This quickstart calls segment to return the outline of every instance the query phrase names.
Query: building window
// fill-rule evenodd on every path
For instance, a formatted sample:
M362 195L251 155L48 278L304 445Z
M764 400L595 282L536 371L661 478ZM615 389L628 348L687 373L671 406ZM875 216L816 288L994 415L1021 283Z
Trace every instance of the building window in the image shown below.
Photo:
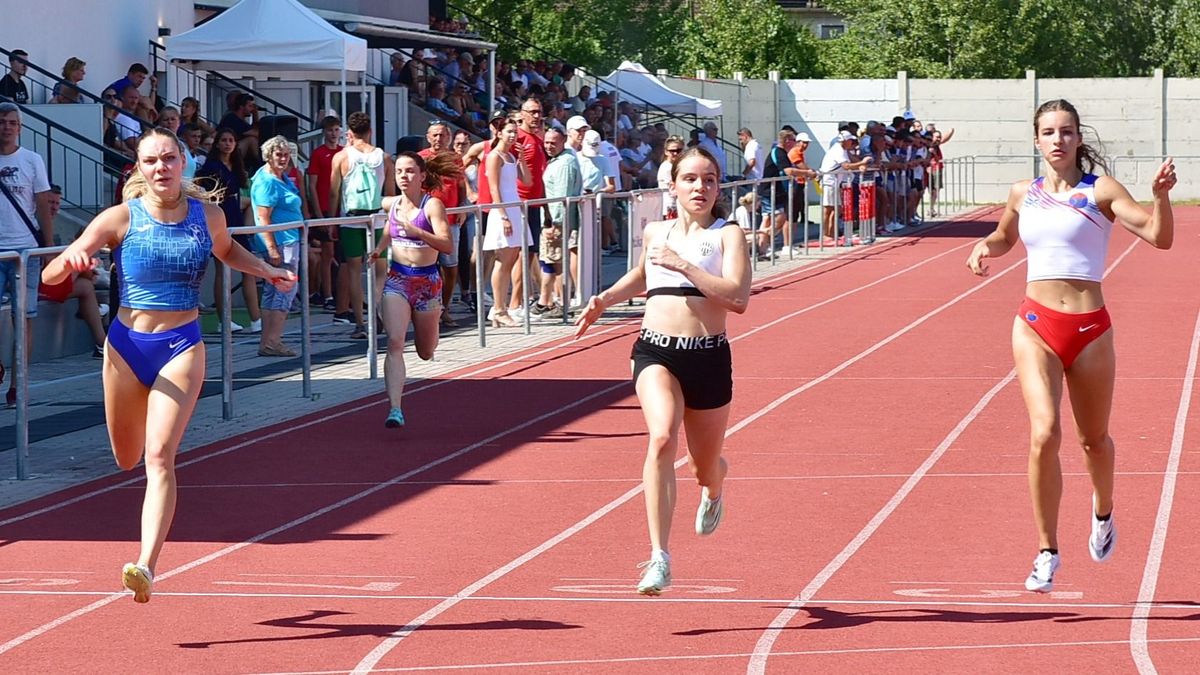
M839 37L845 33L845 24L822 24L819 28L819 37L822 39L829 39Z

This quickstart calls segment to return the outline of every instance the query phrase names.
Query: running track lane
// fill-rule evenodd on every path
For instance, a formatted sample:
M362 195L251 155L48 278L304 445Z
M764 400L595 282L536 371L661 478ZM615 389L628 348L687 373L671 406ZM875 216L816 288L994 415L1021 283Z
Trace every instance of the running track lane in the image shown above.
M539 661L522 652L519 640L514 639L500 649L505 655L504 662L512 664L514 668L520 668L524 670L534 669L539 663L551 671L557 667L570 666L572 672L592 672L587 669L589 665L599 673L615 667L615 664L626 663L632 669L638 664L645 666L652 664L655 669L670 668L671 658L679 658L678 664L682 671L691 672L704 667L687 657L675 657L665 654L651 654L641 657L645 660L638 661L636 657L624 657L626 661L614 656L611 660L598 660L594 662L587 659L561 659L557 662L543 660ZM996 622L1003 623L1007 621L1015 622L1037 622L1057 617L1058 614L1047 616L1035 613L1024 616L1014 613L998 613L993 617L986 614L958 613L939 611L931 611L928 615L918 614L926 617L907 621L901 618L888 622L888 613L895 610L891 607L885 607L878 623L885 625L889 622L893 625L918 624L924 622L965 622L972 621L986 625ZM613 644L613 652L620 653L619 645L646 643L644 635L646 626L652 623L671 623L670 618L664 618L664 612L656 611L640 620L635 617L625 616L617 630L624 628L624 632L608 636L608 640ZM1004 651L1011 648L1006 645L991 645L986 641L963 645L935 643L933 649L938 650L938 659L946 653L962 652L974 654L969 658L978 663L980 658L995 660L1006 658ZM584 564L579 560L585 560L589 551L594 553L597 547L592 544L581 542L579 535L573 541L579 548L576 558L566 564L557 564L557 560L540 560L550 568L550 572L537 580L539 587L545 588L542 584L555 583L554 570L569 569L580 569ZM429 641L438 639L437 633L417 632L410 640L421 640L407 646L406 657L403 661L403 666L411 665L415 670L424 667L413 663L412 658L415 649L417 654L433 652L438 653L442 650L449 650L452 645L444 642L430 646ZM581 574L579 579L567 580L557 580L560 589L567 588L577 590L587 587L598 594L603 586L623 585L629 583L622 578L589 577ZM1090 639L1086 634L1078 641L1063 640L1064 644L1056 645L1061 649L1069 653L1072 649L1086 651L1095 649L1097 641L1106 644L1109 649L1109 654L1114 653L1120 654L1126 647L1121 639L1102 640ZM814 624L813 628L848 628L859 622L864 623L873 623L866 613L861 618L852 616L853 612L840 613L835 612L831 613L822 612L822 619L819 626ZM490 595L502 598L520 597L523 593L529 596L528 585L519 581L515 581L510 577L507 581L492 586L487 589ZM577 625L586 625L589 618L593 623L600 624L604 622L603 617L613 611L610 607L593 608L585 605L586 609L578 609L575 614L566 615L572 617L571 623ZM745 536L738 536L739 545L774 562L779 559L779 552L771 550L772 542L768 541L752 543L746 542ZM1001 300L1001 310L991 315L1000 319L997 327L1001 335L1006 337L1007 330L1011 325L1012 309L1015 303L1010 295ZM715 672L729 672L728 660L721 664L721 658L723 654L735 659L739 649L735 646L728 649L711 649L710 667ZM739 579L720 579L698 578L688 580L690 592L701 593L701 588L711 588L725 584L736 586ZM693 637L705 637L726 632L734 633L739 632L739 628L713 628L711 624L721 622L709 622L707 628L700 628L689 631L680 631L672 634ZM1114 609L1119 620L1121 616L1128 617L1128 607L1110 603L1108 607L1095 608L1100 616L1085 616L1077 623L1081 625L1093 621L1102 621L1105 611L1112 613ZM962 356L962 363L953 364L952 372L958 374L969 371L970 366L978 361L979 353L968 350L959 350L958 354ZM1013 557L1020 562L1014 562L1014 567L1019 570L1017 580L1018 587L1023 576L1024 570L1028 563L1027 554L1023 547L1015 547ZM1005 593L1011 593L1012 585L1001 585L998 591L978 587L980 583L987 587L988 582L976 582L977 589L972 592L979 594L991 594L987 597L1003 598ZM601 543L621 538L620 532L628 530L626 526L613 526L611 536L590 531ZM921 372L912 374L899 373L895 377L928 377L930 364L928 360L917 360L913 367L919 366ZM594 654L595 648L579 649L576 636L564 636L563 644L562 654L570 653L572 643L577 650ZM868 652L869 647L865 647L861 650L872 655L877 665L881 654L888 654L891 650L904 651L907 647L886 646L881 649ZM464 612L467 616L477 620L488 615L477 609L475 604L468 604L469 609ZM379 666L385 669L404 669L400 663L394 659L390 661L379 662ZM730 567L728 558L723 555L721 560L714 562L714 567L704 568L709 571L715 568L726 569ZM463 616L457 611L453 614L448 613L439 619L453 624ZM1023 420L1024 414L1018 398L1013 407L1018 420ZM945 512L945 504L936 503L925 512ZM674 547L676 555L676 584L685 583L679 577L678 564L680 550ZM728 619L731 611L728 607L720 607L720 617L722 622ZM512 603L499 606L501 607L493 612L498 615L505 611L511 612ZM673 651L677 654L682 653L690 653L695 650L673 648L675 649L660 649L655 651ZM627 526L636 528L640 514L634 513ZM1151 279L1139 274L1138 286L1144 283L1154 283L1157 279ZM922 660L922 665L928 665L928 649L918 648L925 653L919 655ZM1038 633L1034 632L1032 636L1019 640L1016 644L1035 641ZM792 661L785 661L780 667L785 672L794 665ZM1128 320L1136 324L1143 323L1143 317L1131 316ZM801 650L794 650L786 653L795 657L809 652ZM745 464L736 464L735 473L746 470ZM731 455L740 456L734 448L736 440L729 447ZM539 642L537 651L542 652L546 651L544 642ZM464 660L452 662L462 666L468 665L471 661ZM563 551L572 542L565 542L557 551ZM1021 284L1019 279L1014 288L1019 295ZM1134 511L1138 508L1137 504L1131 502L1128 508ZM660 631L653 636L660 640L665 639ZM1003 351L1007 353L1007 341L1002 339ZM1024 488L1019 485L1018 494L1024 497ZM885 569L892 563L886 559L882 564ZM1024 448L1022 442L1019 457L1024 458ZM532 574L528 567L522 570L522 574ZM622 606L618 611L628 614L629 610ZM1003 360L1010 363L1010 357L1004 353ZM779 536L777 531L769 534L768 538ZM999 392L1000 388L995 388L990 392L994 395ZM919 645L919 640L912 640L908 644ZM992 654L986 654L989 650L998 652L999 656ZM842 649L834 649L829 653L836 654ZM904 550L904 542L900 542L899 550ZM369 665L373 663L369 659L361 665ZM555 611L554 616L560 617L565 615ZM827 522L822 518L813 518L819 522ZM605 521L600 521L594 527L600 527ZM773 597L769 595L759 595L753 597ZM925 521L930 522L934 520L926 516ZM483 601L479 604L487 604L492 601ZM912 538L921 542L920 536ZM1117 295L1110 292L1110 299ZM1018 437L1022 437L1024 432L1020 431ZM911 604L916 604L920 600L914 600ZM1076 623L1073 617L1067 617L1072 619L1071 623ZM607 626L608 630L613 630L613 626ZM1120 420L1115 420L1115 424L1120 424ZM934 593L935 597L939 591L935 589ZM907 590L926 590L919 588ZM1143 247L1143 253L1149 250ZM936 599L935 604L942 605ZM441 662L447 661L443 656ZM1063 662L1070 663L1069 658ZM1015 397L1015 386L1012 388ZM686 602L681 598L678 602ZM854 604L852 600L846 604ZM582 618L574 619L575 615ZM743 512L740 517L746 517ZM1124 629L1118 627L1118 632ZM906 400L901 396L900 401ZM851 488L847 493L852 494ZM830 667L836 665L831 662ZM524 652L530 651L527 647ZM735 500L732 504L739 503ZM889 587L888 592L893 592ZM945 356L939 353L939 357ZM804 667L808 667L807 661ZM1114 306L1118 303L1113 301ZM1084 524L1086 528L1086 518ZM750 631L754 629L744 629ZM734 568L738 567L735 563Z
M538 654L628 655L630 644L645 658L666 658L695 650L697 641L689 634L698 620L711 613L666 602L615 607L580 600L579 588L590 588L591 600L622 600L618 597L598 598L606 587L628 598L634 564L644 557L644 519L638 499L623 503L618 499L593 513L606 516L581 521L560 535L458 592L453 600L413 621L358 665L383 669L422 665L422 655L437 655L437 662L464 665L481 660L465 653L449 660L450 638L431 631L406 632L428 620L434 625L485 621L494 616L512 616L512 605L489 606L489 601L454 603L477 592L500 597L546 597L550 610L531 605L543 615L549 612L570 624L598 627L586 636L547 633L535 644L509 636L499 648L505 662L532 668ZM760 361L738 360L737 374L753 382L754 390L738 389L733 420L744 416L738 408L774 407L774 411L739 433L737 424L727 446L735 477L747 479L804 475L806 461L828 461L831 454L846 454L844 437L809 455L799 456L794 445L771 443L778 438L810 431L796 413L818 407L833 418L870 401L847 401L863 385L859 381L846 385L836 371L850 372L861 357L865 365L884 353L922 345L937 331L919 325L954 305L941 295L956 297L977 285L973 278L963 279L962 255L899 279L861 302L849 300L807 318L802 342L795 333L784 333L776 346L756 350ZM809 550L798 549L790 536L790 519L780 519L779 505L803 504L808 511L799 520L829 529L870 516L867 507L844 496L858 487L849 480L815 500L801 481L786 478L769 484L775 491L764 504L730 497L731 518L714 541L728 536L738 549L699 545L686 533L695 502L694 489L683 489L674 543L676 590L695 592L698 587L725 587L739 598L787 598L794 567L812 565L810 575L837 549L815 540ZM865 430L861 445L849 451L878 466L901 457L873 451L888 431ZM703 640L704 650L713 653L745 653L750 645L745 636L713 634ZM722 604L719 614L723 622L762 614L761 606ZM634 551L619 550L624 562L596 552L611 550L613 541L628 541L634 532ZM819 385L775 408L779 380L787 383L783 391L795 392ZM900 316L879 313L879 306L906 299ZM765 356L792 353L805 357L794 362ZM728 672L729 664L712 663L710 672ZM585 663L571 662L572 672L587 672ZM741 482L733 481L730 495L739 495ZM770 560L770 574L761 574L764 560ZM846 326L864 326L861 332L847 333ZM648 625L664 627L647 636ZM1020 263L1020 257L1009 260L1012 270ZM997 265L995 281L1004 281ZM689 672L704 665L688 663ZM681 628L668 634L667 625ZM789 369L810 372L779 373Z
M640 450L639 449L638 454L640 454Z
M1193 256L1197 244L1191 237L1167 254L1140 244L1106 282L1106 296L1115 318L1118 354L1118 380L1111 426L1118 446L1117 515L1121 537L1117 555L1104 567L1093 564L1086 553L1090 489L1067 409L1062 460L1067 473L1059 532L1064 564L1056 578L1057 596L1041 597L1024 593L1021 584L1035 550L1025 476L1027 422L1016 384L1007 388L980 414L952 449L884 524L826 584L805 595L814 595L781 630L767 632L772 651L826 650L825 657L804 659L805 668L866 667L887 654L889 667L905 670L920 667L934 657L946 670L1125 669L1132 671L1128 640L1132 600L1136 600L1172 434L1172 424L1194 338L1197 304L1183 267L1164 256ZM1169 631L1164 637L1166 671L1179 670L1200 639L1195 624L1178 619L1196 617L1194 606L1156 609ZM1114 237L1114 249L1121 250L1133 238L1123 233ZM838 653L850 637L857 653ZM773 669L785 672L794 661L784 658ZM749 672L762 672L762 649ZM1178 578L1194 587L1194 572Z

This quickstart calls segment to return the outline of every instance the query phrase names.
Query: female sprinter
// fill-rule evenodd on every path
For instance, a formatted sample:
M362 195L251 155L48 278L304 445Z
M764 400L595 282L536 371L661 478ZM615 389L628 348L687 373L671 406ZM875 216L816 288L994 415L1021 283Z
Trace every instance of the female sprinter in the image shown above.
M1152 184L1153 204L1149 214L1134 201L1125 187L1111 177L1091 174L1102 163L1095 150L1082 141L1079 114L1066 100L1051 100L1039 106L1034 117L1035 142L1043 157L1043 177L1014 183L997 229L975 246L966 263L977 276L988 273L982 259L1004 255L1021 239L1027 249L1028 261L1026 296L1014 321L1012 340L1016 367L1031 425L1031 443L1028 473L1040 549L1025 585L1029 591L1050 592L1060 560L1057 537L1058 512L1062 494L1060 405L1064 375L1071 400L1077 437L1082 445L1093 488L1089 549L1092 559L1101 563L1111 556L1117 538L1113 520L1114 445L1108 429L1115 375L1113 332L1101 290L1107 246L1113 224L1118 219L1127 230L1159 249L1168 249L1173 243L1173 216L1168 193L1177 181L1171 158L1159 167Z
M391 407L384 425L392 429L405 425L401 404L406 375L403 353L409 322L414 324L416 352L423 361L432 359L438 343L442 285L438 264L438 254L452 251L454 245L443 201L429 194L430 190L440 187L445 178L456 180L462 176L461 159L453 153L441 153L426 160L411 152L401 152L396 159L395 175L399 196L385 198L383 204L388 212L388 224L379 242L371 254L372 259L382 258L389 247L391 260L382 300L388 340L385 362L385 381Z
M198 397L205 376L205 353L198 320L199 291L210 253L235 270L269 279L279 289L294 285L295 275L268 265L238 245L228 235L223 211L211 201L212 195L182 180L183 150L176 136L163 128L153 128L139 138L137 167L124 186L124 202L101 213L62 254L49 263L43 272L42 281L53 285L73 273L92 269L98 263L93 257L103 246L112 248L120 283L120 306L109 332L104 352L103 379L106 422L116 462L123 470L131 470L145 453L147 487L142 510L140 553L136 563L125 564L122 573L123 584L139 603L149 602L156 563L173 518L176 503L175 454Z
M746 244L741 228L725 221L717 211L720 171L715 157L698 146L682 153L671 170L671 191L678 201L679 218L649 224L645 230L646 251L641 262L608 290L592 297L578 321L577 338L609 308L645 291L647 298L641 332L631 353L634 384L649 431L648 453L642 470L652 554L637 588L640 594L659 595L670 583L668 541L676 494L674 463L678 448L680 421L686 426L689 462L702 491L694 529L704 536L716 530L723 513L722 486L728 467L721 454L732 395L731 352L725 333L727 313L746 311L751 281Z

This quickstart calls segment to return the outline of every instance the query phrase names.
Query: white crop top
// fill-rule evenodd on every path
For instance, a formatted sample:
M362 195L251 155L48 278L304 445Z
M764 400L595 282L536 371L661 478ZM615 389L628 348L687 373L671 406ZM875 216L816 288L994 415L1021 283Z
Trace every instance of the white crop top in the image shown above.
M728 223L723 219L717 219L710 227L690 237L684 236L676 236L672 245L672 235L680 221L677 220L668 227L658 240L644 242L647 248L658 243L666 243L682 258L712 274L721 276L723 267L723 250L721 230ZM658 295L703 296L702 292L698 289L681 273L664 268L647 259L645 265L647 297Z
M1063 193L1050 193L1043 188L1043 178L1039 177L1031 185L1019 212L1019 230L1021 239L1027 250L1027 282L1055 279L1071 279L1098 281L1102 279L1108 244L1113 224L1098 207L1094 195L1097 176L1086 173L1077 185Z

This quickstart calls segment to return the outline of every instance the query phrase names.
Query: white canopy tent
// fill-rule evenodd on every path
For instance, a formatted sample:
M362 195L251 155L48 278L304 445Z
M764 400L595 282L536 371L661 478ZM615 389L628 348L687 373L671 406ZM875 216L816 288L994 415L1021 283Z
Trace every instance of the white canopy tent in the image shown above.
M619 68L602 80L603 86L615 88L618 98L674 114L702 117L719 117L722 113L722 103L718 100L702 99L678 92L665 85L640 64L625 60Z
M329 79L340 78L342 85L342 119L346 119L346 73L365 73L367 65L367 41L338 29L295 0L242 0L204 24L169 39L167 52L170 61L189 62L190 68L206 70L271 71L315 71L329 75Z

